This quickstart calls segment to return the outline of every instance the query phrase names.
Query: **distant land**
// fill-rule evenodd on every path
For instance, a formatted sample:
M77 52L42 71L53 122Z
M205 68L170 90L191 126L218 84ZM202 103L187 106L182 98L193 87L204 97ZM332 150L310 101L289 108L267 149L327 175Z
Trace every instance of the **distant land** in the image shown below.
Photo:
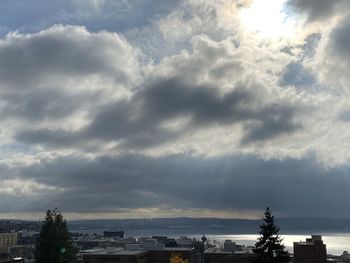
M143 219L119 219L97 220L77 220L68 222L71 230L122 230L126 231L131 230L158 230L164 230L164 233L174 232L193 233L201 234L206 233L249 234L257 234L259 230L259 226L263 220L233 219L205 218L192 218L182 217L180 218L165 218ZM350 233L350 219L315 218L276 218L276 222L280 228L280 232L284 234L293 233Z

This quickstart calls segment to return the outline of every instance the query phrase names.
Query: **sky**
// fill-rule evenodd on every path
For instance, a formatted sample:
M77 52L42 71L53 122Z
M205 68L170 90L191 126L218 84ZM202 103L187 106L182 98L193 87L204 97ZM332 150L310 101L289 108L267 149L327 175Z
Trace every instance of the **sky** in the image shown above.
M180 217L262 218L262 211L269 206L278 217L325 217L350 218L349 200L350 196L350 0L126 0L0 0L0 218L42 218L47 209L58 207L68 219Z

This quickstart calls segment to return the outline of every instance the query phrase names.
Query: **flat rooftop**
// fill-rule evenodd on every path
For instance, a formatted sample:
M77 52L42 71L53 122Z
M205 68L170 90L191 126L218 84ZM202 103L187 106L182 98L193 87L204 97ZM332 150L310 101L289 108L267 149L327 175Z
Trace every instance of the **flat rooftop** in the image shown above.
M190 247L186 248L178 247L166 247L163 249L161 250L168 251L180 252L183 251L191 251L195 249L191 247L190 249Z
M217 254L234 255L251 255L254 253L250 250L238 250L230 252L231 251L224 251L220 248L209 248L203 253L206 254Z
M220 248L210 247L212 248L209 248L203 253L208 254L225 254L230 255L228 254L233 254L233 250L232 252L226 251L224 251Z
M195 249L191 248L183 248L176 247L172 248L168 248L156 249L158 248L153 249L135 250L129 250L122 248L116 248L109 250L100 248L96 248L87 250L80 251L82 255L117 255L121 256L126 255L141 255L148 252L148 251L152 251L179 252L189 252Z
M322 243L317 244L319 243L315 243L309 242L301 241L299 242L293 242L293 244L301 246L309 246L322 245L326 245Z
M121 248L121 249L110 250L102 249L94 249L82 251L81 254L86 255L109 255L126 256L136 256L141 255L147 253L147 251L141 250L126 250Z

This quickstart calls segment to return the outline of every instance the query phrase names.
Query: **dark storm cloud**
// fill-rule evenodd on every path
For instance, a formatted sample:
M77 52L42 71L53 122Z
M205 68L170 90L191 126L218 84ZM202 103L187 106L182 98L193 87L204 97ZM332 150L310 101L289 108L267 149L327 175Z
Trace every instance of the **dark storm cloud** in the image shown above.
M210 125L214 122L225 124L230 124L248 117L251 113L243 109L245 103L248 105L254 96L243 90L235 90L221 97L216 87L192 86L183 82L178 78L160 80L150 84L145 88L136 93L133 99L126 104L120 104L114 105L99 114L88 129L86 133L99 137L105 137L112 140L121 131L123 136L136 133L142 130L163 129L159 126L164 121L184 116L190 116L192 126ZM100 128L109 124L114 126L104 130Z
M270 139L280 135L291 133L302 127L293 120L297 110L289 105L259 105L259 98L253 93L241 88L237 88L222 96L215 87L197 86L192 86L182 81L178 78L158 80L148 84L138 92L129 100L124 100L103 108L93 119L89 126L73 134L66 133L61 131L45 130L25 130L18 133L17 138L27 143L38 143L62 145L66 145L83 140L88 141L92 139L110 141L121 141L123 147L143 148L160 144L176 138L194 129L209 127L216 124L225 125L231 125L237 123L245 123L246 133L243 138L244 143L248 143ZM188 123L179 130L163 128L162 124L167 121L171 121L184 116L189 118Z
M297 123L293 119L296 111L293 107L287 106L276 105L272 106L269 106L264 109L257 115L261 118L251 122L245 126L247 133L242 141L243 144L248 143L267 140L278 136L284 134L289 134L294 132L299 129L302 129L302 125Z
M320 216L335 213L339 216L350 216L349 211L343 208L343 201L350 198L349 190L350 185L349 170L348 166L330 169L321 169L314 157L307 157L303 159L267 160L258 159L253 156L239 157L209 158L199 158L182 155L154 158L137 155L114 157L100 157L94 160L89 160L73 156L62 157L23 168L20 173L26 179L30 178L42 184L66 189L62 192L48 191L40 194L41 198L26 200L28 211L40 211L46 207L58 206L64 211L86 212L103 211L111 211L127 208L131 209L157 207L167 209L175 208L214 209L222 210L237 209L261 209L269 205L284 215L305 215ZM8 207L1 205L1 211L8 211ZM3 205L5 200L0 200Z
M137 134L141 130L145 131L149 130L151 135L155 131L164 131L161 125L164 121L171 120L179 117L188 116L190 119L187 129L206 127L214 124L229 125L236 123L248 121L256 121L260 126L265 126L265 121L269 123L274 122L281 127L286 127L286 129L276 129L272 128L270 138L285 133L293 132L298 125L293 123L294 109L288 105L258 106L259 98L251 91L238 87L222 96L217 88L208 86L193 86L184 82L179 78L165 79L150 83L145 89L140 90L128 104L128 109L124 110L118 107L110 109L98 115L87 130L87 133L94 136L100 133L97 137L106 136L110 139L115 138L115 134L128 127L133 128L125 130L123 136L127 136L127 134ZM113 128L104 130L100 127L105 127L108 123L117 125ZM116 119L114 117L124 113L126 120ZM251 127L248 132L253 131L256 127ZM267 138L260 137L256 140Z
M336 27L333 30L330 35L328 46L329 48L327 51L331 54L336 56L339 60L339 58L347 62L350 58L349 48L350 44L350 15L348 15L340 21Z
M93 93L89 94L85 94L84 98L77 95L69 95L59 89L53 90L32 90L19 92L10 92L2 96L1 100L6 102L6 105L1 112L2 119L19 119L23 121L33 122L34 121L41 121L47 119L53 119L57 120L65 118L66 116L74 113L78 108L78 104L80 108L88 98L89 99L99 96Z
M295 11L300 12L304 12L308 14L309 20L309 21L313 21L321 19L321 20L326 19L332 15L335 10L336 5L340 3L344 2L344 0L289 0L287 3L288 6L292 7Z

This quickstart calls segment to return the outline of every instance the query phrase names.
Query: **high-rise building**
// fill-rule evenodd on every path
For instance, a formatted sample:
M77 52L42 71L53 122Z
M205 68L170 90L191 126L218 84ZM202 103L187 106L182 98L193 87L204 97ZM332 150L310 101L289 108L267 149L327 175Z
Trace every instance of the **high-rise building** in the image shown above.
M326 263L327 261L327 255L326 246L323 242L322 240L322 236L318 235L312 235L312 237L300 242L294 242L294 263Z
M0 233L0 248L5 248L9 247L16 246L18 242L18 233Z
M229 252L233 252L236 248L236 243L234 242L231 241L233 240L225 240L224 244L223 251Z

